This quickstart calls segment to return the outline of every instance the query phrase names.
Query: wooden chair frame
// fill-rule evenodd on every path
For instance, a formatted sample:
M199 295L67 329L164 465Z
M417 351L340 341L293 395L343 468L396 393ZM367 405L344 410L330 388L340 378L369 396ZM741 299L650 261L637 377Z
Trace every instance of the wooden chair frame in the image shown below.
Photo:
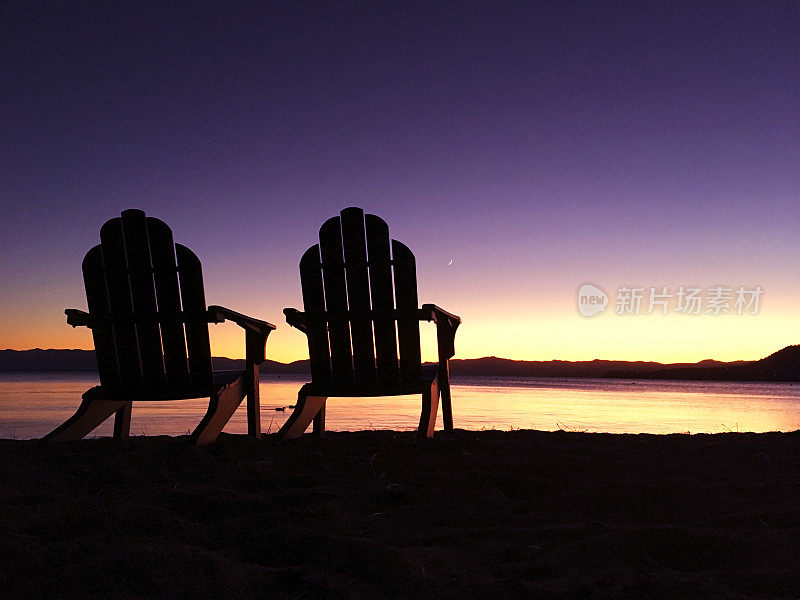
M101 243L87 253L83 266L89 311L66 309L67 323L73 327L86 326L92 330L101 384L86 391L76 414L44 438L54 441L82 438L111 416L115 414L114 439L122 439L129 435L132 402L210 397L208 411L190 437L198 446L213 442L246 396L249 436L261 437L258 365L264 361L267 337L276 326L220 306L205 306L200 261L187 247L173 243L171 231L162 221L147 216L140 210L125 210L120 217L106 223L101 230ZM246 367L243 372L216 372L212 371L208 325L229 320L245 329Z
M433 437L440 396L445 431L452 431L453 423L448 361L455 353L453 338L462 319L433 304L418 305L415 260L410 250L397 240L390 240L386 223L375 215L365 214L358 207L343 209L340 216L327 220L320 230L320 243L308 249L300 263L301 279L305 312L290 308L284 309L287 323L305 333L308 339L312 381L301 388L295 410L277 434L280 440L300 437L313 420L315 436L322 437L325 427L326 398L338 396L362 397L421 393L423 402L417 435ZM421 365L419 324L422 320L435 322L437 329L438 365L430 367Z

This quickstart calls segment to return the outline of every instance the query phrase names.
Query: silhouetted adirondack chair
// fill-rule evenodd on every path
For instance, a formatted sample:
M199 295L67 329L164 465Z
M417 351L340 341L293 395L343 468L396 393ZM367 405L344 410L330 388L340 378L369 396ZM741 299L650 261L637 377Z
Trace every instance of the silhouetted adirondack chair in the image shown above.
M400 242L390 239L386 223L378 217L351 207L325 222L320 230L320 243L311 247L303 256L300 263L301 281L305 313L292 308L283 310L288 323L304 332L308 339L312 381L301 388L295 410L278 433L280 440L300 437L313 419L315 435L322 436L325 426L325 403L328 397L355 397L422 394L422 408L418 434L427 437L433 436L439 397L441 392L445 431L453 428L449 380L448 361L454 354L454 337L461 319L432 304L418 305L415 259L410 250ZM435 321L437 328L439 364L432 367L421 366L419 320Z
M264 361L267 336L275 326L216 305L206 308L200 261L187 247L173 243L172 232L165 223L138 210L125 210L121 216L105 223L100 232L101 243L86 254L82 265L89 311L66 309L68 325L91 327L101 385L88 389L75 415L45 437L50 440L81 439L116 412L113 436L117 439L128 437L132 401L163 400L210 397L209 410L191 436L199 446L213 442L246 395L248 399L248 434L260 437L258 365ZM245 328L246 368L244 372L212 372L208 323L220 323L227 319Z

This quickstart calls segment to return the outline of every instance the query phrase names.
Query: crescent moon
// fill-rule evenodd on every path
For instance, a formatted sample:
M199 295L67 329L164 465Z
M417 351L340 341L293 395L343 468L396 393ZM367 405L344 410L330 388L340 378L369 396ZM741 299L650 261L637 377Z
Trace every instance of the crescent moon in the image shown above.
M452 265L453 263L453 259L450 259L449 263L448 261L448 266Z

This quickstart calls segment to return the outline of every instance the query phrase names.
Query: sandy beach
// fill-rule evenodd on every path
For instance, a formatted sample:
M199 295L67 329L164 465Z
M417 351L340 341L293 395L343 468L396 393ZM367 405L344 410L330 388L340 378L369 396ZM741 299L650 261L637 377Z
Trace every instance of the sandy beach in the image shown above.
M798 598L800 588L800 433L685 435L632 435L559 432L457 430L453 436L415 443L411 434L386 431L331 433L319 444L308 436L286 446L225 434L209 449L192 448L185 437L134 438L121 444L105 438L58 444L0 439L0 587L3 597L437 598Z

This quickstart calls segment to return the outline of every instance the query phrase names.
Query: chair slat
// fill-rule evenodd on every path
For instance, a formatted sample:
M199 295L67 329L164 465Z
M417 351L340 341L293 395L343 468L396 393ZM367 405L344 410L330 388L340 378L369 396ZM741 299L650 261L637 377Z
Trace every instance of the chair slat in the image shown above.
M375 215L367 214L365 220L372 307L374 312L374 327L375 353L378 383L383 386L397 385L399 377L395 317L393 313L394 303L390 257L390 241L387 223Z
M392 240L392 255L394 266L395 295L398 314L397 319L399 353L400 363L400 376L402 384L414 384L421 381L421 364L416 271L415 260L412 252L403 244L396 240Z
M127 269L125 246L121 218L115 218L105 223L101 229L100 234L104 268L114 331L114 337L122 384L129 389L141 389L143 384L138 344L133 316L133 307Z
M338 315L329 318L328 322L332 372L335 382L345 385L353 385L353 368L349 322L346 317L347 305L340 218L334 217L325 222L320 230L320 247L326 308Z
M101 246L97 245L86 254L82 264L82 268L86 292L89 313L95 318L92 328L92 332L101 386L114 392L121 388L121 381L111 318L104 272Z
M350 312L350 327L352 342L353 366L356 385L376 385L376 378L372 320L368 313L371 306L367 262L367 254L363 211L359 208L352 207L341 211L341 223L347 288L348 308ZM366 316L353 316L359 313Z
M180 315L181 307L178 276L172 232L164 222L152 217L147 217L147 223L156 289L157 306L161 317L161 333L167 384L172 389L189 388L189 378L183 321ZM174 314L174 319L168 316Z
M136 316L136 330L143 377L143 385L146 389L163 390L166 384L159 327L156 315L157 307L145 213L139 210L127 210L122 212L122 223L133 306L133 311Z
M191 383L192 387L198 389L210 389L212 382L212 369L208 325L207 309L204 294L201 263L193 252L181 244L175 245L185 323L186 341Z
M319 244L306 250L300 262L300 272L304 309L306 315L308 331L307 333L309 349L310 365L313 381L320 385L329 385L331 381L331 371L330 354L327 329L327 323L324 315L325 309Z

